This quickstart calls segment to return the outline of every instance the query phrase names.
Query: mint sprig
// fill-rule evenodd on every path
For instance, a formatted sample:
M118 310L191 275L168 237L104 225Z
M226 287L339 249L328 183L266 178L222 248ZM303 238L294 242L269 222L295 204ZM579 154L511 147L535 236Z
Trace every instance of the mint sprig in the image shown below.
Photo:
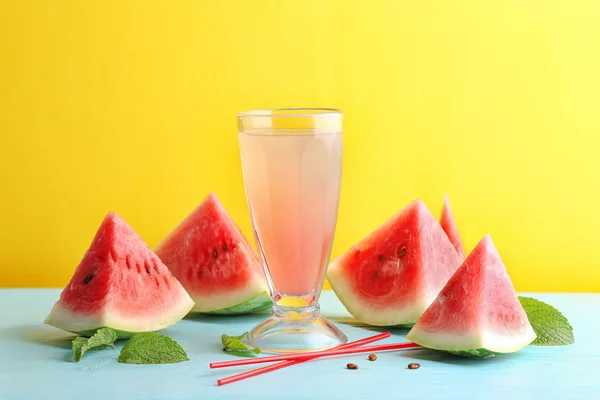
M519 300L525 311L529 321L537 337L531 344L539 346L557 346L566 345L574 343L573 329L565 316L553 306L533 298L519 296Z
M250 352L256 354L260 354L260 348L249 348L242 340L247 333L247 332L243 334L236 336L231 336L224 334L222 334L221 338L223 346L223 350L229 352Z
M182 347L174 340L166 336L153 332L136 333L123 347L117 360L121 363L140 364L160 364L173 363L190 360Z
M100 328L94 335L89 338L85 338L80 336L75 338L72 343L72 347L74 359L75 362L79 362L86 351L91 350L103 350L110 346L114 347L114 343L117 339L117 334L112 328Z

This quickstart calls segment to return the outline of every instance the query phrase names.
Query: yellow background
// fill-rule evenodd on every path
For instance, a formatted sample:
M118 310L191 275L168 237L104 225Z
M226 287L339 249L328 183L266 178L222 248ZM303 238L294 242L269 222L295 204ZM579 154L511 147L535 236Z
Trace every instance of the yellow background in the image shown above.
M343 185L334 256L338 255L414 198L421 197L438 216L444 193L448 193L468 252L486 232L490 232L519 291L600 291L600 1L509 0L505 1L291 1L0 1L0 287L65 286L107 210L116 210L152 247L211 191L215 192L247 235L251 233L242 184L234 113L245 109L300 106L339 107L346 111Z

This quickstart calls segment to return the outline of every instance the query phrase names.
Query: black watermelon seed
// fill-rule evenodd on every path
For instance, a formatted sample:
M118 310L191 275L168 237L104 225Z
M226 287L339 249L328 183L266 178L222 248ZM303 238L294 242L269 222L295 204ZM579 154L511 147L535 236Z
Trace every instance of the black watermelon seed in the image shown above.
M378 258L379 261L384 261L385 258L384 255L379 255Z
M404 246L399 250L398 255L399 258L405 257L403 256L405 255L407 250L405 246Z
M212 253L213 257L217 258L218 257L218 253L216 249L212 251L214 252Z
M223 251L227 251L228 249L227 245L225 242L222 246Z
M83 283L87 285L92 279L93 279L94 275L93 273L89 273L84 277L83 282Z
M147 266L145 269L148 275L151 275L151 271Z
M372 281L375 281L379 279L379 271L375 271L374 273L373 271L372 277Z

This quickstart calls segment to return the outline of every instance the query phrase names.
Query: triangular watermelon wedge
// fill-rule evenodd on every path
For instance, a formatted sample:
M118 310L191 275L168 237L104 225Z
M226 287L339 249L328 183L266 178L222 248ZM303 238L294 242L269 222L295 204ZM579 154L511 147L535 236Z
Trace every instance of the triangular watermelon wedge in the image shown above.
M459 256L438 222L422 201L417 199L330 264L327 275L329 282L341 301L353 316L364 323L379 326L412 326L430 304L461 263Z
M214 193L210 193L206 199L188 216L155 248L157 254L179 280L195 302L193 312L220 314L241 314L263 309L272 305L264 273L257 255Z
M449 239L455 248L459 256L464 260L465 256L465 253L461 238L458 230L450 203L448 195L444 195L444 203L440 220L440 224L443 229L447 235Z
M407 335L407 339L428 348L448 351L459 355L478 356L488 356L498 353L509 353L517 351L532 342L536 337L504 266L490 236L486 235L479 243L448 282L435 300Z
M90 246L71 279L45 321L48 324L64 330L89 336L101 327L109 327L117 330L119 337L129 337L132 333L162 330L176 323L188 313L194 304L192 300L181 285L168 269L128 224L115 213L107 213Z

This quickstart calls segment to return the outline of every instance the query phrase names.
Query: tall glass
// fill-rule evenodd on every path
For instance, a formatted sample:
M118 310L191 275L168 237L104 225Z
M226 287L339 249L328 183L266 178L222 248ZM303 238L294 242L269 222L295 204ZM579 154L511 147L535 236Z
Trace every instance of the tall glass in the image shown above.
M275 109L238 113L238 132L243 174L248 205L252 221L255 240L265 271L273 302L273 316L255 327L245 338L246 343L269 353L291 353L329 348L346 342L347 338L333 323L319 316L319 300L333 241L338 209L342 162L342 112L334 109Z

